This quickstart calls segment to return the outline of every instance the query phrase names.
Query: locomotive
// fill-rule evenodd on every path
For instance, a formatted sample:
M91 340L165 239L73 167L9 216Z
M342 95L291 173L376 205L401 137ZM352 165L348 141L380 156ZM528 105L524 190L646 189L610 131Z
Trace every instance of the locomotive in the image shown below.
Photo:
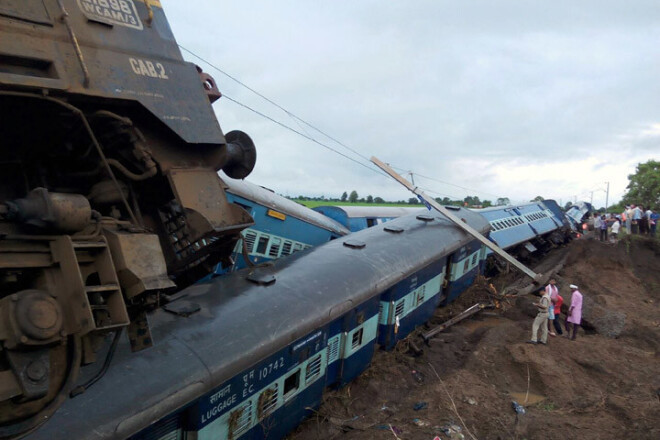
M219 264L229 264L241 230L253 224L251 215L239 206L228 202L218 170L237 180L248 176L256 162L256 148L248 135L237 130L224 134L210 104L222 96L213 78L191 63L184 62L158 0L2 0L0 8L0 439L22 434L49 418L70 392L82 365L102 362L98 349L113 334L116 340L126 327L132 351L140 350L152 344L146 311L167 302L172 294L208 274ZM106 366L113 353L104 356Z

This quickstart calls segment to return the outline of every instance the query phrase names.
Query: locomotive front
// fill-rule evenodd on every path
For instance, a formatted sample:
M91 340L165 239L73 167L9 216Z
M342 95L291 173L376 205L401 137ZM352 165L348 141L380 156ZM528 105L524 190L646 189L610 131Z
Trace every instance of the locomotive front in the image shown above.
M0 439L18 436L46 420L75 387L80 365L97 361L98 349L112 333L117 337L125 326L134 351L152 344L145 312L167 300L167 294L192 283L211 272L217 263L230 263L230 255L242 229L253 223L250 214L225 199L225 185L216 173L221 169L232 178L245 178L257 160L254 145L246 134L235 130L224 136L210 104L221 96L212 77L183 60L158 0L1 0L0 11ZM85 390L79 385L73 394Z

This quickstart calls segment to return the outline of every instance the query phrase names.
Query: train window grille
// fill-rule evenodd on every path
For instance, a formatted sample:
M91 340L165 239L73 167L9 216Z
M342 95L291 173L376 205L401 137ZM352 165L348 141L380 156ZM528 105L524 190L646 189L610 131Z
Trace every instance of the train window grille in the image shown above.
M293 251L294 253L300 251L304 249L304 245L301 243L295 243L294 246Z
M470 260L469 258L466 258L465 263L464 261L463 272L464 274L469 270Z
M424 285L423 287L422 285L417 294L416 305L417 306L418 306L423 303L425 298L425 294L426 286Z
M250 429L252 422L252 405L250 401L248 401L238 408L231 412L229 419L229 429L228 438L232 439L239 437Z
M395 308L395 316L397 317L401 317L403 314L405 310L405 298L403 298L396 303Z
M479 254L475 253L472 258L472 263L471 261L472 266L475 266L477 262L478 255Z
M353 333L352 338L351 346L353 350L357 349L358 348L362 345L363 335L363 328L359 329Z
M286 240L283 243L282 248L282 252L281 254L282 256L289 255L292 253L293 242Z
M262 419L271 413L276 409L278 400L278 384L276 383L270 387L262 392L259 397L258 402L258 418Z
M245 240L247 248L248 253L250 253L253 251L255 242L258 234L253 231L249 231L247 232L246 232L244 240Z
M306 367L305 376L305 384L308 385L317 379L321 373L322 357L321 353L309 361Z
M339 359L339 348L341 335L337 335L328 341L328 356L327 363L329 364Z
M267 235L261 235L258 240L257 245L256 253L262 254L265 255L267 250L270 239L271 238Z
M281 246L282 239L278 238L273 238L271 242L271 243L268 255L272 258L278 258Z
M137 436L135 440L183 440L183 433L181 419L181 413L177 413L168 416L159 421L145 433Z
M283 386L283 397L285 402L293 397L297 392L300 386L300 373L302 372L298 368L294 373L285 378Z
M383 322L383 317L384 309L383 302L380 302L379 305L378 318L378 322L381 323Z

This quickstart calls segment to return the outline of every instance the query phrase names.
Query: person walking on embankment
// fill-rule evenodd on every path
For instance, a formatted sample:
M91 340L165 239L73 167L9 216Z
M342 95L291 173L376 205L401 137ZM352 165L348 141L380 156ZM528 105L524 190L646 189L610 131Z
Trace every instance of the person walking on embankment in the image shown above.
M549 307L551 302L549 293L542 289L543 294L538 302L532 304L538 308L538 313L533 322L532 337L527 343L534 344L539 343L537 336L540 327L541 330L541 336L540 343L546 346L548 337L548 325Z
M577 330L581 323L582 309L582 304L583 296L579 291L577 285L571 284L570 287L572 293L570 306L567 314L566 325L567 334L566 337L575 340L577 335ZM572 330L572 337L571 334L571 328Z

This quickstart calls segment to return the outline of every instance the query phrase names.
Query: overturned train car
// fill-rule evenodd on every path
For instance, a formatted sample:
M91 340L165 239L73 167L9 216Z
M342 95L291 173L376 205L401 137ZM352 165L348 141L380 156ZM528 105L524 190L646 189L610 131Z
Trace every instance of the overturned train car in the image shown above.
M344 384L357 376L368 366L377 346L389 348L432 315L436 307L477 275L478 263L465 249L476 241L440 214L413 214L330 242L300 254L275 261L273 265L238 272L214 279L213 283L194 285L177 294L180 299L150 314L156 346L132 355L127 344L119 344L113 363L104 378L81 395L67 401L51 420L27 438L32 440L64 438L91 439L152 439L171 438L204 439L281 438L320 405L324 388ZM484 235L490 229L487 221L478 214L461 208L455 213ZM464 276L448 281L448 272L460 272Z
M223 134L210 104L221 96L213 79L183 59L158 1L25 0L0 2L0 438L24 433L51 416L75 381L81 364L94 363L97 348L106 335L127 328L134 351L152 344L144 311L166 300L164 294L191 284L228 259L241 231L254 221L243 208L227 202L225 186L216 173L221 169L234 178L244 178L253 167L257 156L251 138L239 131Z

